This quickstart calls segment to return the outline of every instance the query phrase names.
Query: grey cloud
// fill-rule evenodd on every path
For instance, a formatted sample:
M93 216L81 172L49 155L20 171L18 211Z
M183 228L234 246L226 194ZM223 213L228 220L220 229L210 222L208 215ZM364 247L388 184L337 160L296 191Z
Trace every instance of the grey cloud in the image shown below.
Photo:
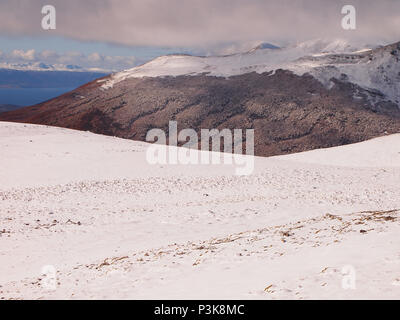
M2 0L0 7L0 32L4 34L42 34L51 33L87 41L104 41L127 45L170 46L208 48L226 44L249 42L263 40L278 43L307 40L317 38L342 38L367 42L388 42L400 40L400 0L352 0L348 1L306 0L155 0L87 0L83 1L73 0ZM42 31L41 26L41 7L50 2L57 8L57 31ZM356 7L358 24L356 31L346 31L341 28L341 7L346 4L352 4Z

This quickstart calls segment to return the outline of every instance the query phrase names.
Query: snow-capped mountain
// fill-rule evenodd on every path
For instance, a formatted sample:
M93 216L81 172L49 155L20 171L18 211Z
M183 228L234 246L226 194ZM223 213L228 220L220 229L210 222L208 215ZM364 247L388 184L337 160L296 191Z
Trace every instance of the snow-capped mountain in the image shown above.
M89 83L67 94L33 107L1 114L0 120L37 123L83 130L137 140L144 140L149 129L160 128L168 132L169 120L177 120L181 128L192 128L199 132L202 128L255 129L255 154L262 156L278 155L352 143L387 134L400 132L400 43L379 47L354 46L344 41L329 42L318 40L293 45L282 48L259 48L250 52L225 56L198 57L187 55L173 55L159 57L141 66L111 75Z
M83 72L93 72L110 73L114 71L114 70L99 68L85 68L77 65L67 64L50 64L42 62L36 62L14 63L0 62L0 69L5 69L23 71L60 71Z
M400 43L395 44L381 48L371 49L363 47L359 48L353 46L346 41L338 40L332 42L320 40L314 40L282 48L261 45L248 52L229 56L218 57L200 57L185 55L172 55L159 57L143 65L115 74L108 80L103 83L102 88L107 89L123 80L131 78L195 75L205 74L210 76L229 77L252 72L263 73L280 69L289 70L300 76L309 73L319 80L327 87L332 86L331 78L344 80L355 84L369 92L374 102L385 100L389 100L396 104L400 103L400 78L399 74L400 66Z
M260 43L250 50L249 51L249 52L253 52L257 50L272 50L279 49L281 48L277 46L267 42L262 42Z
M257 46L248 52L224 56L216 56L202 57L187 55L169 55L159 57L143 65L114 74L111 79L104 83L102 87L106 89L121 81L132 78L174 76L189 75L198 75L203 74L211 76L228 77L253 72L261 73L279 69L295 69L297 60L304 57L322 54L350 52L357 49L350 46L347 42L338 40L333 42L319 40L300 43L283 48L273 48L262 49Z

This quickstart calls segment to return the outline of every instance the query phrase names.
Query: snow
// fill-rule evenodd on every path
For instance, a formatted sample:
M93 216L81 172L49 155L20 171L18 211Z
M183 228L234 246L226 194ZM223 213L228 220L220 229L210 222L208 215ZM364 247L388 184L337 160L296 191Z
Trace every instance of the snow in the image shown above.
M0 69L14 70L21 71L54 71L77 72L89 72L108 73L116 70L112 70L94 67L88 67L86 68L75 65L55 64L47 64L40 62L13 63L0 62Z
M400 147L399 143L400 139L400 134L394 134L383 137L373 139L368 142L364 142L341 146L334 148L314 150L312 151L276 157L280 159L293 160L316 164L335 166L347 166L349 165L357 167L375 167L385 164L385 167L399 167L399 161ZM367 149L370 145L371 149Z
M147 144L89 133L51 127L0 122L0 299L42 299L117 298L186 299L197 298L246 299L383 298L398 299L400 292L400 244L398 240L400 205L400 135L391 135L352 145L285 156L255 159L255 172L250 176L238 177L232 165L174 165L150 166L145 159ZM55 291L45 285L42 268L50 264L58 272ZM342 282L347 278L342 273L348 269L356 271L355 289L343 289Z
M186 55L171 55L159 57L143 65L112 75L111 79L106 81L102 86L103 90L111 88L116 84L130 78L155 77L206 74L212 76L228 77L245 73L254 72L261 73L282 68L288 68L290 63L302 57L319 53L334 52L342 52L353 49L347 42L340 40L332 42L320 40L314 40L279 49L264 49L252 50L248 52L225 56L219 56L201 57Z
M258 50L226 56L218 56L202 57L183 55L172 55L159 57L141 66L111 75L110 79L99 80L103 83L101 89L106 90L123 81L131 78L176 76L187 75L191 76L204 74L210 76L228 77L253 72L262 73L282 69L289 70L300 76L308 73L312 75L328 88L332 87L331 78L341 79L343 73L349 77L347 81L358 85L362 88L368 90L376 90L382 93L384 97L369 96L370 101L374 104L381 101L391 101L400 105L400 83L398 74L400 66L400 59L390 54L391 52L352 47L348 42L341 40L329 41L315 40L297 44L280 49L270 49ZM372 61L368 54L375 52Z

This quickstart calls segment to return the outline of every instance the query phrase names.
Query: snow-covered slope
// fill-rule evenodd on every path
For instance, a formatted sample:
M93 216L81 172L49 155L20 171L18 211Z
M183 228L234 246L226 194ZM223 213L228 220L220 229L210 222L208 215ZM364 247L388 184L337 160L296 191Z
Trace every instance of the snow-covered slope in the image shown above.
M302 57L320 53L337 52L337 53L354 50L347 42L338 40L333 42L318 40L306 42L280 49L262 49L252 50L248 52L226 56L219 56L201 57L186 55L171 55L159 57L143 65L121 72L117 73L103 85L103 88L110 88L115 84L129 78L172 76L206 74L212 76L220 76L227 77L250 72L256 72L260 73L282 68L287 68L290 63Z
M162 56L138 67L114 74L110 79L100 80L105 82L102 87L107 89L128 78L155 77L205 74L211 76L229 77L251 72L263 73L281 69L289 70L299 75L310 73L328 87L332 86L331 77L353 83L371 92L370 97L373 103L388 100L399 105L400 101L400 80L399 76L400 66L400 46L396 44L376 49L366 49L362 47L354 47L346 41L337 40L332 42L317 40L306 42L280 49L253 50L249 52L227 56L198 57L194 56L178 55Z
M151 166L146 162L145 153L147 144L89 133L50 127L0 122L0 298L63 298L234 298L238 299L311 298L398 298L400 293L400 243L398 239L400 211L400 135L392 135L352 145L288 156L256 159L254 175L244 177L235 176L232 166ZM54 291L42 274L42 268L49 265L55 267L57 279ZM343 289L342 283L349 284L349 273L355 272L355 289Z

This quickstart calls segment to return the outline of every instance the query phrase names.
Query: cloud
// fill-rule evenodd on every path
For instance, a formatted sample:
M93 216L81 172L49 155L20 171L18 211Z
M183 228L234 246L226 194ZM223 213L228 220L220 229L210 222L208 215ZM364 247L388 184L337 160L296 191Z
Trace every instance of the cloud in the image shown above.
M38 35L55 34L86 41L99 41L130 45L182 47L209 47L218 46L224 43L230 44L263 40L278 43L300 41L317 38L342 38L373 42L380 41L390 42L400 40L400 0L354 0L350 1L356 8L358 24L356 31L346 31L341 28L341 9L348 1L340 0L335 1L317 0L89 0L51 0L57 11L57 30L45 31L41 29L41 6L48 4L46 0L2 0L0 4L0 32L9 35Z
M41 52L37 52L33 49L27 50L26 51L17 49L9 53L2 53L0 50L0 63L13 64L37 63L35 62L54 65L76 65L81 67L107 70L112 71L117 71L133 67L138 63L137 59L132 56L125 57L119 56L112 56L102 55L96 52L89 55L86 55L80 52L74 51L63 53L59 53L49 50L45 50Z
M49 59L55 59L59 58L59 56L55 51L49 50L44 50L46 51L43 51L39 54L39 58L44 60Z
M93 53L88 56L88 60L94 62L98 62L104 59L102 59L103 57L98 53Z
M25 51L23 50L13 50L11 54L11 57L17 60L20 60L31 61L35 60L35 50L33 49Z

